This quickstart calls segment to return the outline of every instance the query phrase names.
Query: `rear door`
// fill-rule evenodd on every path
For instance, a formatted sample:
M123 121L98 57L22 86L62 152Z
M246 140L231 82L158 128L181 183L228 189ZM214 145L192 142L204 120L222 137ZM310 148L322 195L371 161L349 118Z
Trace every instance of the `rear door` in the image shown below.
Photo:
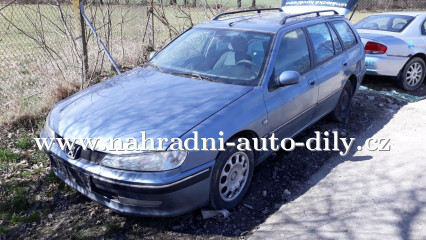
M314 58L315 62L319 88L318 99L318 107L314 117L316 119L320 118L334 109L340 96L340 93L346 81L344 74L344 68L348 63L348 57L344 50L341 42L339 38L332 28L325 22L313 25L311 25L306 28L312 45L314 50Z
M268 123L270 131L274 133L280 138L290 137L297 133L312 121L313 114L316 108L318 96L318 88L316 84L316 73L312 68L312 64L309 43L307 39L306 33L302 27L296 29L287 31L279 37L274 49L276 49L276 58L272 60L273 72L268 87L264 88L264 92L265 102L268 113ZM294 85L281 87L272 87L275 80L283 71L296 71L300 73L302 78L300 83Z

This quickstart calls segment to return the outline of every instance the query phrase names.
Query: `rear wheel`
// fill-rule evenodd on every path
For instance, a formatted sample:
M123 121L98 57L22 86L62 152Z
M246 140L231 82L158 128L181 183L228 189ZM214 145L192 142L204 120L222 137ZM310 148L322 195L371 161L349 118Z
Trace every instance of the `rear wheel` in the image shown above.
M347 118L350 112L351 104L352 104L353 90L352 84L350 80L348 80L343 89L336 107L335 108L329 115L329 118L334 121L340 122Z
M254 168L254 156L253 151L240 151L235 147L227 147L225 151L219 154L212 174L212 178L210 190L210 207L213 209L232 209L242 200L247 191L250 184ZM237 147L238 143L237 141L232 141Z
M423 82L425 77L426 71L425 63L423 59L416 57L415 57L408 62L402 71L399 77L399 83L400 87L407 91L414 91L418 89L421 85Z

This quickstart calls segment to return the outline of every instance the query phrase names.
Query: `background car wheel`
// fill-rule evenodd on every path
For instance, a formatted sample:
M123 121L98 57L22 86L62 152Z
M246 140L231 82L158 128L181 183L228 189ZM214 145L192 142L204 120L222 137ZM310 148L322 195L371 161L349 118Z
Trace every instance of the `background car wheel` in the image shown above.
M250 184L254 168L254 156L253 151L240 151L235 147L227 147L225 151L219 154L212 174L212 178L210 190L210 207L213 209L232 209L240 202L246 193ZM231 142L234 142L237 146L238 142L236 140Z
M352 102L353 92L353 88L351 83L352 82L348 80L343 89L336 107L335 108L329 115L330 120L340 122L344 120L349 115Z
M408 62L402 71L399 77L399 83L400 87L407 91L412 91L416 90L420 87L423 82L425 77L426 71L425 63L423 59L416 57L415 57Z

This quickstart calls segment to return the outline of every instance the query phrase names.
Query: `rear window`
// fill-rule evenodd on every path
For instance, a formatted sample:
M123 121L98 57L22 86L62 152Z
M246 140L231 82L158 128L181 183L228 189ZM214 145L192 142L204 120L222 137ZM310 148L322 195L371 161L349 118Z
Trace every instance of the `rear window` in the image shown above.
M320 23L322 24L319 24L307 27L310 37L314 46L316 57L316 63L320 63L334 56L334 49L330 34L327 25L324 23Z
M344 49L345 48L346 49L356 45L357 41L355 35L350 27L346 22L342 21L334 21L336 22L332 22L332 23L340 37L342 41Z
M358 29L364 29L375 30L395 32L401 32L413 21L414 17L410 16L398 15L374 15L376 16L371 16L364 19L357 23L355 26Z

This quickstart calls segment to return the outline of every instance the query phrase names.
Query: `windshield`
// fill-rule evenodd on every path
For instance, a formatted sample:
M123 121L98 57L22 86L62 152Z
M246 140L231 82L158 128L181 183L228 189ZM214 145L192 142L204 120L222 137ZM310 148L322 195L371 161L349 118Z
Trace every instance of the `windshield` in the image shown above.
M193 28L183 34L172 42L152 59L150 60L149 65L154 65L158 70L166 73L192 77L196 79L214 81L231 84L254 86L258 84L266 61L265 61L273 36L273 34L250 31L243 31L228 29L198 28Z
M358 29L364 29L377 30L395 32L402 32L411 22L414 18L415 17L400 15L374 15L376 16L371 16L366 18L362 20L354 26Z

